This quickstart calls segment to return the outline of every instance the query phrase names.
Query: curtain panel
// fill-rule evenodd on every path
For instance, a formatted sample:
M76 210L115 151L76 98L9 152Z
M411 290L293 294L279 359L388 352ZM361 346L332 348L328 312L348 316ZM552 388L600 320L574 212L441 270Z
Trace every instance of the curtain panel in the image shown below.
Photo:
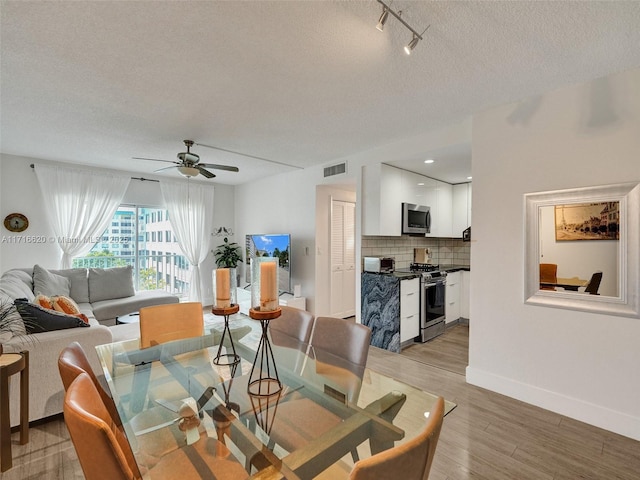
M183 252L193 267L191 275L189 295L189 301L202 301L202 292L200 270L200 266L209 253L213 221L214 187L189 182L179 183L162 181L160 185L165 207L169 213L169 220L178 243Z
M75 169L63 166L35 164L34 168L43 197L45 210L51 226L57 239L57 244L63 253L59 268L71 268L73 258L87 254L107 227L123 198L130 181L130 176L103 172Z

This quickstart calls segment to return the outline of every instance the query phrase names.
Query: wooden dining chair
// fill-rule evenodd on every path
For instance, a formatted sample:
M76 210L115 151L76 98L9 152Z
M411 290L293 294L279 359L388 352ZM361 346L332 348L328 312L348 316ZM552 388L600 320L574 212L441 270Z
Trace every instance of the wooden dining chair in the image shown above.
M541 263L539 267L540 269L540 283L557 283L557 264ZM540 290L551 290L555 291L557 288L550 286L540 286Z
M100 382L94 372L83 348L76 340L62 350L58 359L58 367L61 379L63 383L65 392L76 377L83 373L87 374L94 384L113 421L119 426L122 424L115 404L112 398L104 387Z
M600 271L592 274L591 278L585 289L585 293L593 295L599 295L598 290L602 279L603 273Z
M406 442L355 463L354 467L350 474L350 480L379 480L386 479L419 480L427 480L429 475L442 426L444 414L444 399L439 397L431 410L425 427L419 435Z
M200 336L204 334L204 327L203 308L201 302L186 302L182 303L169 304L146 307L140 309L140 346L142 349L175 340Z

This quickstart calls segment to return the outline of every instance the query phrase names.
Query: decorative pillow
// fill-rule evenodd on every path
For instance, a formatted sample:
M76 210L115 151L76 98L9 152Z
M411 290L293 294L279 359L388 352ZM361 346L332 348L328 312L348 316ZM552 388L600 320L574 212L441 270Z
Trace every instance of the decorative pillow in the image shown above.
M36 264L33 271L34 293L37 294L41 294L50 296L53 295L62 295L69 296L70 292L70 281L64 277L50 272L44 268Z
M34 299L32 274L19 269L13 269L3 273L0 279L0 292L11 298L11 304L15 298L26 298L30 301Z
M52 308L56 311L70 315L76 316L81 319L86 323L88 323L88 319L80 310L78 306L72 298L64 296L57 296L51 298L52 304Z
M77 303L89 303L88 276L88 272L87 268L71 268L73 269L53 270L49 270L50 273L56 274L64 277L68 279L70 283L70 292L69 296ZM57 292L61 294L63 292Z
M97 301L128 297L135 295L133 283L133 269L131 265L126 267L119 267L103 269L93 268L89 269L89 296L92 303Z
M48 296L42 294L38 294L35 298L33 302L35 304L39 305L44 308L49 309L54 309L54 307L52 299Z
M26 325L27 333L37 333L79 327L87 327L90 325L84 322L81 318L61 313L54 310L49 310L35 304L27 302L26 299L16 299L14 304Z

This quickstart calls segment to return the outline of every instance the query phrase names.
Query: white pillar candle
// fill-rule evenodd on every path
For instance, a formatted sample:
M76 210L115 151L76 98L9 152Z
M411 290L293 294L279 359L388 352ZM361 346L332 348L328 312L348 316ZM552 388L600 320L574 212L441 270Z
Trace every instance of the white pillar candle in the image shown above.
M228 268L221 268L216 270L216 306L219 308L226 308L230 307L230 273Z
M276 262L262 262L260 265L260 308L271 312L277 308L278 300L278 288L276 280Z

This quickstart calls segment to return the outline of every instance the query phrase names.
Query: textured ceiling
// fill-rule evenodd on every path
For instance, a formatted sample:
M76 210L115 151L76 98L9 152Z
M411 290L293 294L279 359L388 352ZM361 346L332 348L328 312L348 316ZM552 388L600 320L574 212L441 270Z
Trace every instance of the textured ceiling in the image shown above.
M326 163L455 122L489 106L521 99L564 85L588 80L640 65L640 2L529 2L395 1L393 5L418 32L432 25L410 57L401 52L411 33L392 17L382 33L374 29L382 9L376 1L149 1L1 1L1 100L0 148L3 153L150 173L165 165L130 157L149 157L173 160L186 139L302 167ZM218 183L237 184L294 168L201 147L193 148L205 162L236 165L241 173L218 172ZM460 160L460 153L438 177L450 182L463 181L469 173L470 158Z

